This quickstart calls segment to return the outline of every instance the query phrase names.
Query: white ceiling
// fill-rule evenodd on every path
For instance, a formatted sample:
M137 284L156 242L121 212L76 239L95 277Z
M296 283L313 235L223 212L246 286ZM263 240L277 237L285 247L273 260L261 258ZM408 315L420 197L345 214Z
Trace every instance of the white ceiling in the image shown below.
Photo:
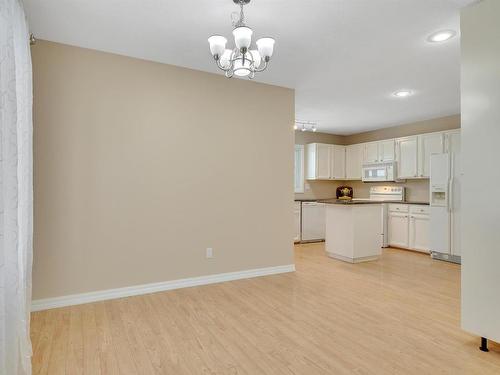
M453 29L459 32L459 9L475 0L253 0L245 9L247 24L253 28L255 37L272 36L276 39L275 53L269 70L256 77L258 81L284 86L296 89L296 119L318 122L319 131L341 134L350 134L373 129L459 113L459 36L443 44L431 44L426 41L428 35L440 29ZM232 29L230 15L238 9L230 0L24 0L31 28L37 38L100 50L217 73L208 49L207 37L215 33L221 33L230 39ZM402 88L415 90L415 95L405 99L395 99L390 93ZM228 103L221 94L221 105Z

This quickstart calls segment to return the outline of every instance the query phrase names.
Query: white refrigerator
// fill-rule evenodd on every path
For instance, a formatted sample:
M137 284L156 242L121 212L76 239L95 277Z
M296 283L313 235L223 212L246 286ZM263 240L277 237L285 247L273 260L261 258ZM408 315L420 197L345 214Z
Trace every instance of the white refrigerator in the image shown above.
M460 152L448 152L450 153L435 154L431 155L430 182L430 240L431 254L432 258L442 260L458 263L461 263L460 225L461 203L460 190L461 192Z

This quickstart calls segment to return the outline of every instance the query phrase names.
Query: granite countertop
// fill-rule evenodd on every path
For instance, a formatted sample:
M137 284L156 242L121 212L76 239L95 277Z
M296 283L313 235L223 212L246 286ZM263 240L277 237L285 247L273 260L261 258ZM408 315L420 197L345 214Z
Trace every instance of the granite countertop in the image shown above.
M298 202L318 202L322 200L323 199L296 199L293 201ZM336 198L329 198L326 200L334 199Z
M319 200L317 201L321 203L332 204L346 205L369 204L376 204L389 203L404 204L425 205L429 205L429 202L415 201L375 201L367 199L342 200L336 199L328 199L324 200Z
M329 199L327 200L320 200L317 202L328 204L349 205L373 204L377 204L386 203L384 202L368 200L347 200L333 199Z

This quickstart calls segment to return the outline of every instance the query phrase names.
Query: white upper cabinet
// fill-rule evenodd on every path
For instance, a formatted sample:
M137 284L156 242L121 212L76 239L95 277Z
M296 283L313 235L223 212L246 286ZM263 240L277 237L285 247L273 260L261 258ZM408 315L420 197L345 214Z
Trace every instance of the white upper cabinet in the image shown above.
M381 141L366 143L364 145L364 150L363 163L374 163L394 161L395 157L395 144L393 139Z
M378 147L378 143L376 142L370 142L372 143L368 143L364 144L364 153L363 162L366 163L374 163L378 162L379 156Z
M351 145L346 147L346 180L361 180L362 176L362 168L364 148L364 144L357 144Z
M306 178L309 180L320 180L345 179L345 146L317 143L313 143L306 146L307 162L307 169Z
M331 145L327 144L315 143L306 145L307 163L307 171L306 178L310 180L326 180L330 179L331 174L332 170L332 164L331 162L332 158Z
M430 156L435 153L451 152L460 153L460 129L450 131L431 133L406 137L346 146L317 143L306 144L306 180L361 180L363 163L379 163L397 161L397 179L417 179L430 177Z
M396 139L396 159L398 163L398 179L430 178L430 159L432 154L447 152L447 148L455 147L459 148L460 133L455 131L450 132L438 132Z
M382 162L387 162L394 161L395 159L395 140L393 139L389 139L391 140L386 140L378 142L378 147L379 161Z
M410 137L400 138L396 140L396 156L398 172L397 176L399 180L400 179L414 178L418 177L418 136L412 136Z
M346 179L346 146L332 145L332 160L331 162L332 166L332 170L331 177L334 179Z
M324 144L317 144L317 156L316 160L317 178L320 179L329 179L331 176L331 150L330 145Z
M419 167L418 176L424 178L430 178L430 158L432 154L439 153L443 153L444 149L444 133L431 133L418 136L419 144L418 154L419 158Z

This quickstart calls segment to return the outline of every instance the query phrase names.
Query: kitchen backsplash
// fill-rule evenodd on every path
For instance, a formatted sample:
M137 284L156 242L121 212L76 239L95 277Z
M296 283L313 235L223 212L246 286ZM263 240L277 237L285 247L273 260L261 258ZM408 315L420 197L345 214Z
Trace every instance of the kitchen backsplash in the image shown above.
M376 183L364 183L361 181L346 181L345 185L347 185L353 187L353 194L355 198L369 198L369 190L371 186L404 186L406 189L406 200L411 201L418 201L429 202L429 179L423 179L421 180L408 180L403 183L386 182ZM342 183L338 185L344 185L344 183Z

